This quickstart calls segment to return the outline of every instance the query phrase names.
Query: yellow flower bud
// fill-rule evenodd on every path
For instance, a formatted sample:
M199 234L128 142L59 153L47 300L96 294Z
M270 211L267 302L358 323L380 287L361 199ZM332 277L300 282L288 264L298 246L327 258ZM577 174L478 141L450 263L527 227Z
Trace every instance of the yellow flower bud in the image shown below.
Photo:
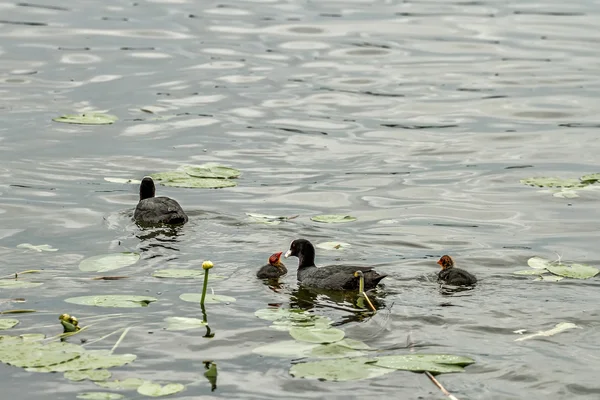
M211 261L204 261L202 265L202 267L205 271L206 270L213 268L214 265L213 264Z

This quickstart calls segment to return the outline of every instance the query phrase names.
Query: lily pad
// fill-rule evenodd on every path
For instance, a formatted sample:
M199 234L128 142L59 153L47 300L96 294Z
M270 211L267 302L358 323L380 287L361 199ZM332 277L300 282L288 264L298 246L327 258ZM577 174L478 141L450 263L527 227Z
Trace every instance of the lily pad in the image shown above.
M146 382L145 380L138 378L127 378L123 380L120 380L96 382L94 383L99 386L110 389L121 390L136 390L140 386Z
M594 267L582 264L573 264L569 266L561 264L556 265L551 265L547 267L547 270L551 272L552 274L564 277L578 279L588 279L593 277L598 274L600 270Z
M284 216L279 216L269 215L254 213L245 213L248 217L256 222L273 225L277 225L284 221L296 218L297 216L288 217Z
M50 245L46 244L40 245L35 245L28 243L23 243L18 245L17 244L17 248L21 248L33 250L39 252L46 251L55 252L53 251L58 251L58 249L54 248Z
M48 345L44 346L41 342L26 342L14 337L7 340L5 336L2 341L2 346L0 349L0 361L16 367L27 368L45 368L48 366L67 362L79 358L83 349L79 346L66 346L55 343L53 346Z
M194 279L203 278L205 274L204 270L182 269L164 269L156 271L151 275L158 278L164 278L187 279ZM210 277L211 280L215 278L212 274Z
M288 330L294 327L313 327L321 329L326 329L331 325L332 320L323 316L311 314L300 310L277 308L271 308L267 309L262 309L255 312L256 317L274 322L271 327L278 330Z
M321 345L310 343L300 342L293 340L286 340L288 341L283 341L271 343L258 347L252 350L253 353L265 356L289 358L295 358L306 357L310 355L312 349Z
M448 355L415 354L409 355L397 355L378 357L373 363L373 365L386 368L419 372L443 373L464 372L463 366L474 363L475 361L467 357Z
M331 241L329 242L323 242L316 245L316 247L327 250L343 250L343 249L352 247L349 243L341 242L335 242Z
M274 308L260 309L255 312L255 316L261 319L271 321L275 321L281 319L294 318L298 315L307 315L311 316L313 314L310 314L301 310L281 308L272 307Z
M177 331L193 329L205 326L207 323L202 320L197 318L177 317L168 317L164 319L168 324L166 329L170 331Z
M357 357L355 358L341 358L303 363L299 363L292 366L289 371L292 376L300 378L315 379L333 381L345 381L366 379L375 377L390 373L393 369L378 367L367 363L371 359L364 357Z
M77 370L67 371L64 373L64 377L72 381L81 381L85 380L98 381L104 381L110 378L112 374L111 372L105 369L98 369L94 370Z
M581 197L580 196L575 189L563 189L559 191L554 193L553 192L553 197L564 198L568 199Z
M147 307L152 302L157 301L157 299L149 296L123 295L100 295L96 296L86 296L69 298L64 301L74 304L104 307L117 307L124 308Z
M535 256L530 258L527 262L530 267L536 269L545 269L553 263L550 261L537 256Z
M123 252L121 253L117 253L93 256L82 260L79 265L80 270L88 272L105 272L122 268L135 264L140 258L140 254L131 252Z
M178 169L184 172L193 177L202 178L230 179L239 177L242 173L238 170L230 167L223 166L215 163L207 163L200 165L181 165Z
M19 280L0 279L0 288L7 289L27 288L31 288L38 287L42 285L42 283Z
M0 319L0 330L6 330L11 328L15 326L19 323L19 320L13 319Z
M595 173L591 174L585 175L579 178L582 182L590 184L596 183L596 182L600 181L600 173Z
M542 275L548 272L547 270L543 269L531 269L529 270L521 270L513 272L513 274L518 275Z
M303 327L294 327L289 330L290 334L294 339L311 343L332 343L337 342L343 339L345 335L344 331L336 328L329 328Z
M537 278L533 279L533 281L537 281L556 282L564 279L564 277L550 274L551 275L541 275Z
M311 217L310 219L315 222L326 223L341 223L352 222L357 220L358 219L349 215L335 215L331 214L333 215L319 215Z
M310 356L317 358L324 358L347 357L355 357L364 355L366 354L362 351L350 348L346 346L338 344L341 342L335 342L337 343L321 344L312 349Z
M216 303L225 303L236 302L236 298L228 296L211 294L207 293L205 297L205 304ZM186 293L179 296L181 300L188 302L200 303L202 297L201 293Z
M184 385L177 383L170 383L163 386L159 384L147 381L137 388L137 393L147 396L154 397L158 397L171 395L180 392L185 389Z
M45 366L35 367L31 367L27 369L28 371L41 372L60 372L84 370L97 369L104 369L126 365L134 361L137 356L133 354L113 354L107 350L87 350L78 357L65 362L48 364L47 362Z
M141 183L141 180L136 179L118 178L108 177L104 177L104 180L112 183L125 184L136 184L136 185Z
M157 173L150 175L151 177L162 185L171 187L194 188L213 188L215 189L220 188L233 187L237 185L235 181L227 179L207 178L199 178L191 176L182 171L169 171L167 172Z
M101 125L112 124L119 119L116 116L107 114L97 113L85 113L83 114L77 114L65 115L58 117L52 119L53 121L63 123L73 124L96 125Z
M120 394L107 392L84 392L86 393L81 393L77 395L78 400L79 399L92 400L120 400L124 398L124 396Z
M571 179L573 178L566 179L555 177L533 177L529 178L520 180L521 183L526 185L533 186L541 187L560 188L578 188L583 187L587 185L586 183L582 183L579 179Z

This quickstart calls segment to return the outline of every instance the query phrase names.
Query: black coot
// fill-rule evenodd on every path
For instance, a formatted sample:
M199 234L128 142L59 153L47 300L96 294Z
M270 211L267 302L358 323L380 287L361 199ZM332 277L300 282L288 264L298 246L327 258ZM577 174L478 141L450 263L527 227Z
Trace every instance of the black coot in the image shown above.
M261 279L269 279L278 278L283 275L287 274L287 269L280 259L282 252L278 252L270 256L268 263L259 269L257 273L257 277Z
M378 273L370 267L355 266L349 265L334 265L322 267L316 267L315 262L315 250L313 245L306 239L296 239L291 243L290 248L285 254L285 257L294 256L298 257L299 261L297 276L298 281L304 286L332 290L358 290L359 286L359 278L353 274L357 271L362 271L364 276L365 291L366 290L376 287L380 280L388 275Z
M441 266L442 270L438 274L439 280L449 285L458 286L463 286L474 285L477 281L476 277L470 273L462 269L455 267L453 259L449 255L444 255L436 262Z
M165 224L176 225L186 223L189 219L177 201L167 197L155 197L155 185L151 177L144 177L140 185L140 199L134 213L134 220L139 223L144 224Z

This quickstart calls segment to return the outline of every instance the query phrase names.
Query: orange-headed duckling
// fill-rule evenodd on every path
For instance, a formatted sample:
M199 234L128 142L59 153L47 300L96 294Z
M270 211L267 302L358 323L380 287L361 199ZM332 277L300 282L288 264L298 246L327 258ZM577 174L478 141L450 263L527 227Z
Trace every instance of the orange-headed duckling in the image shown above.
M475 284L477 281L476 277L470 273L462 269L455 267L453 259L449 255L444 255L436 262L441 266L441 270L438 274L439 280L447 284L455 286L466 286Z
M279 278L287 273L287 269L280 259L282 252L278 252L270 256L268 260L268 264L261 267L257 273L257 277L261 279L266 279Z

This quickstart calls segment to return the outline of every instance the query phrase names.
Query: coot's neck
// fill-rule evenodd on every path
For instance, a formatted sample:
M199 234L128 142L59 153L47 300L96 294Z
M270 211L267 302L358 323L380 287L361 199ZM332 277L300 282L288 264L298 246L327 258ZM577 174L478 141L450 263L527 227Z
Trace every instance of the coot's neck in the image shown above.
M303 247L299 255L298 253L299 264L298 268L299 270L304 268L315 267L315 251L314 247L310 244Z
M151 178L144 178L141 183L140 186L140 201L149 198L153 198L155 195L155 187L154 183Z

